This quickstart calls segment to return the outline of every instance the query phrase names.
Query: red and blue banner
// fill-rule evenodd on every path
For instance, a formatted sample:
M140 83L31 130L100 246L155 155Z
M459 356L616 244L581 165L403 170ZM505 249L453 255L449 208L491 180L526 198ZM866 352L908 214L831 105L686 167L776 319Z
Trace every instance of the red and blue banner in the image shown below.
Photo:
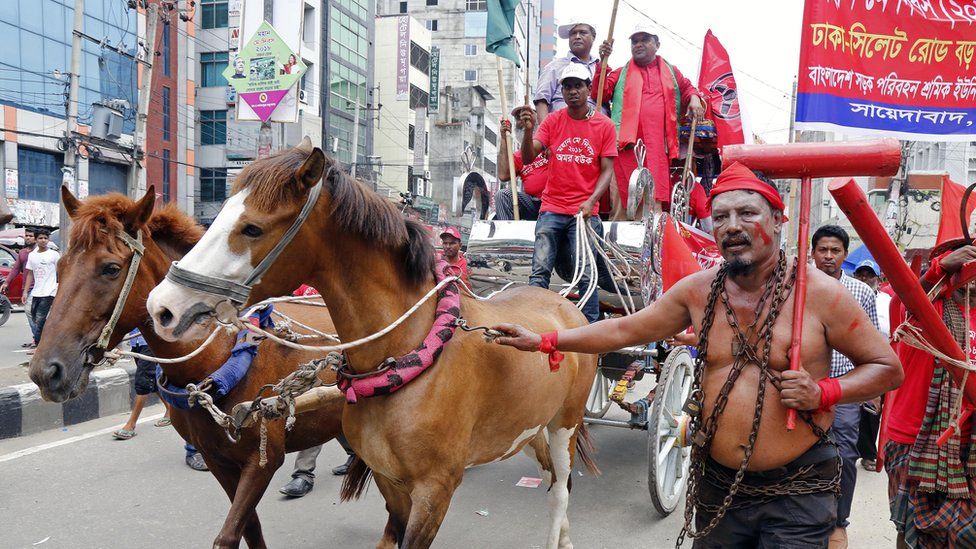
M805 0L797 89L796 128L856 134L885 135L905 139L938 140L972 140L976 133L976 0Z

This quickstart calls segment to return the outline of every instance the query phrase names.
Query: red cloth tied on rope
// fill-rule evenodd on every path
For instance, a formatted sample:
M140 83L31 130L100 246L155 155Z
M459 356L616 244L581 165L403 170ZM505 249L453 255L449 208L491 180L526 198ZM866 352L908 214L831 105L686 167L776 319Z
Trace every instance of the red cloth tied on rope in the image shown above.
M552 331L541 335L541 339L539 351L548 355L549 366L552 373L558 371L564 356L561 352L557 350L558 338L558 332Z
M367 377L352 379L339 375L337 385L346 395L348 403L355 404L360 396L365 398L389 394L401 388L420 375L434 364L446 345L452 338L456 329L456 321L460 316L460 294L458 284L454 282L445 286L439 293L433 325L422 343L411 352L395 359L395 363L388 369ZM440 259L435 266L435 275L438 283L445 278L444 274L447 263Z

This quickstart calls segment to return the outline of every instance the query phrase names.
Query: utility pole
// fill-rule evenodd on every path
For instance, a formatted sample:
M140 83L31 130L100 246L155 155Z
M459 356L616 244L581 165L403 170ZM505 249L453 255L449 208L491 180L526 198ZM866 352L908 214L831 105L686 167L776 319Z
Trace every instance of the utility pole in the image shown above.
M147 29L146 42L144 48L146 56L142 70L142 81L139 92L135 126L132 162L129 176L128 195L133 198L137 198L140 192L140 182L141 166L140 161L144 155L143 151L146 135L148 111L150 101L153 69L155 58L155 47L159 18L156 4L151 3L146 7Z
M82 48L82 39L84 19L84 0L75 0L73 25L71 63L69 75L65 139L66 147L62 171L63 175L62 184L66 186L77 196L77 157L75 145L72 136L77 130L78 103ZM59 218L62 253L68 249L68 231L70 220L62 203Z
M356 176L358 157L359 123L360 119L360 105L358 95L355 104L354 122L352 142L352 161L350 169L350 175L354 180Z
M262 121L259 132L257 141L258 145L257 158L263 158L269 156L271 152L272 136L272 132L271 123L267 121ZM269 25L273 25L273 0L263 0L263 18Z

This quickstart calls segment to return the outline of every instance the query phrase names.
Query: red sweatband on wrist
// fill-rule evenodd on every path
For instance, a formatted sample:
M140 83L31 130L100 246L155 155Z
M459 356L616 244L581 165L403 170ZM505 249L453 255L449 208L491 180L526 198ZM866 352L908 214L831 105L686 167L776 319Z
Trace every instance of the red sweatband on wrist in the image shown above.
M559 370L561 362L565 356L557 350L558 336L558 331L553 331L541 335L541 340L539 348L539 351L548 354L549 365L551 373Z
M940 262L944 254L932 261L929 268L922 277L922 280L930 284L935 285L944 277L945 273L941 266Z
M841 387L837 379L828 377L821 380L817 383L821 390L820 405L817 412L829 411L840 400L842 393Z

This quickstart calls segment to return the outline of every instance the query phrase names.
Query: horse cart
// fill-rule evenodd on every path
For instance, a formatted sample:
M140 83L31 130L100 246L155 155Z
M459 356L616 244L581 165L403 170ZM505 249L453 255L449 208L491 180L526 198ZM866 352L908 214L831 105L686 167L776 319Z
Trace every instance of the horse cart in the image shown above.
M648 436L648 484L652 503L661 516L667 516L676 508L684 490L689 466L689 448L682 444L681 410L690 393L693 375L693 353L688 347L667 345L663 342L649 342L644 345L622 349L599 357L598 371L588 399L585 421L589 423L645 431ZM617 315L636 311L650 303L660 294L662 283L662 244L666 224L671 224L700 241L710 241L710 236L688 225L678 223L669 215L648 213L640 221L604 222L605 251L614 252L611 259L620 266L614 274L601 263L599 284L601 315ZM528 284L534 245L534 221L475 221L471 229L466 255L471 272L471 282L475 293L486 295L512 284ZM648 395L630 402L626 401L628 386L652 374L658 384ZM552 290L565 289L572 278L573 266L564 258L559 258L552 280ZM604 417L615 403L629 414L629 419L611 419ZM702 257L706 264L714 258Z

